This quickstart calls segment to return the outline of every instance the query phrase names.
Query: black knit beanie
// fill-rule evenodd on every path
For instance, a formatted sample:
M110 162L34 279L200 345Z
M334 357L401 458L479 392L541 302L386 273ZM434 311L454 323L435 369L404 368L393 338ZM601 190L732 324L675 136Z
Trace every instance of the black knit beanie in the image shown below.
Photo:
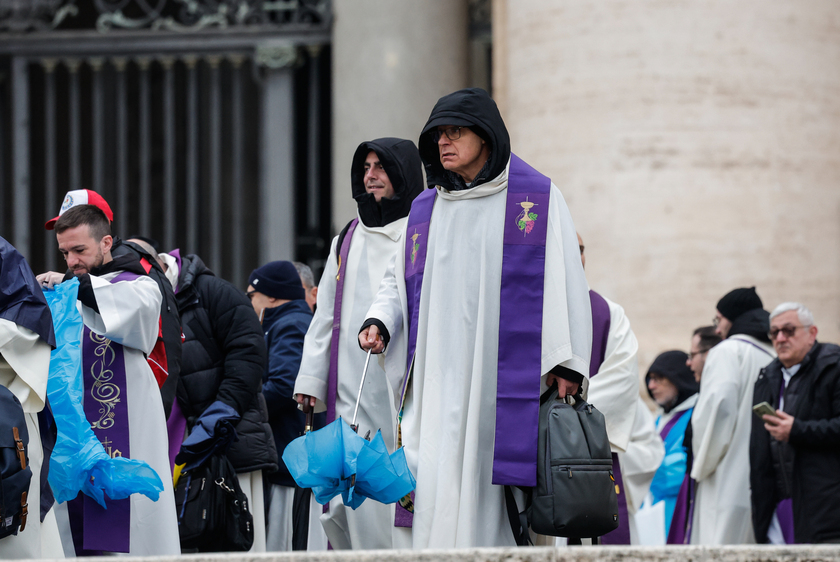
M748 288L739 288L732 291L725 295L717 304L717 310L726 318L730 321L733 321L743 314L755 309L763 309L763 304L756 292L754 287Z
M688 355L684 351L672 350L659 354L651 365L646 376L645 383L647 387L652 373L668 379L678 390L678 395L674 403L663 407L667 413L699 390L699 384L695 380L691 368L687 366ZM648 387L648 392L653 399L653 395Z
M253 270L249 278L249 284L257 291L271 298L290 300L305 299L305 292L300 277L293 263L288 261L273 261Z

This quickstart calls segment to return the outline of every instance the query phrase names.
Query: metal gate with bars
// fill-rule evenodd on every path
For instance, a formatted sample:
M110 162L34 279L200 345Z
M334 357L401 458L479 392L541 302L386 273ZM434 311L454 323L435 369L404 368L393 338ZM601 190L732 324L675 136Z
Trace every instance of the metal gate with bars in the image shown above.
M45 230L42 223L56 215L66 191L87 188L100 192L113 207L115 234L125 237L138 234L159 240L161 249L199 254L214 272L242 287L251 268L270 259L301 259L317 267L327 250L330 235L329 142L330 3L326 1L179 0L69 0L0 1L0 198L0 232L26 256L34 270L63 269L53 233Z

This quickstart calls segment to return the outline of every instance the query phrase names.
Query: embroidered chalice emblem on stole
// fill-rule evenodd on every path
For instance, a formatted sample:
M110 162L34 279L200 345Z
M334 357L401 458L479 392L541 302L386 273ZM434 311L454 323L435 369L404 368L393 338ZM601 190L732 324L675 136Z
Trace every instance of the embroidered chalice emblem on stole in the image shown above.
M416 264L415 263L420 246L419 242L416 240L422 235L416 232L411 236L412 244L412 249L410 255L410 260L412 265Z
M526 196L526 200L519 203L523 210L516 218L518 228L526 235L530 233L533 229L538 216L536 213L531 212L531 210L536 204L527 200L529 199Z

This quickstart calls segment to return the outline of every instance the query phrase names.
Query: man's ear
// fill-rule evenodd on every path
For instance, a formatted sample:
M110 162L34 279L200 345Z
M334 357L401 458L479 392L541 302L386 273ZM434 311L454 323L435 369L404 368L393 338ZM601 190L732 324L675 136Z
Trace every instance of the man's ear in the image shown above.
M110 251L113 245L113 239L111 235L105 235L100 242L102 246L102 253L106 253Z
M318 287L316 286L314 287L313 287L311 291L312 293L313 299L314 297L317 301Z

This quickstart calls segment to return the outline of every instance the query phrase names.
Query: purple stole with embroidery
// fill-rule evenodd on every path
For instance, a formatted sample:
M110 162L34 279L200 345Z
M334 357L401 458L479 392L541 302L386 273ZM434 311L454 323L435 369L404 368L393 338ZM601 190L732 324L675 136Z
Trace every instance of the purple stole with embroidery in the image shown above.
M541 375L541 346L546 237L551 180L511 153L505 214L501 284L495 437L493 471L493 485L535 486L538 434L539 393ZM407 224L405 247L405 279L408 314L408 347L407 366L403 389L404 396L416 349L419 304L422 287L430 222L437 192L428 189L414 200ZM410 527L410 515L398 506L396 525Z
M84 382L84 411L93 431L109 456L130 458L130 447L126 371L123 346L84 327L82 337L82 374ZM67 505L73 516L71 520L75 546L78 555L90 555L102 552L129 552L130 540L130 499L113 500L105 496L107 509L103 509L95 500L82 493ZM128 272L123 272L110 281L114 282L135 280L139 275Z

